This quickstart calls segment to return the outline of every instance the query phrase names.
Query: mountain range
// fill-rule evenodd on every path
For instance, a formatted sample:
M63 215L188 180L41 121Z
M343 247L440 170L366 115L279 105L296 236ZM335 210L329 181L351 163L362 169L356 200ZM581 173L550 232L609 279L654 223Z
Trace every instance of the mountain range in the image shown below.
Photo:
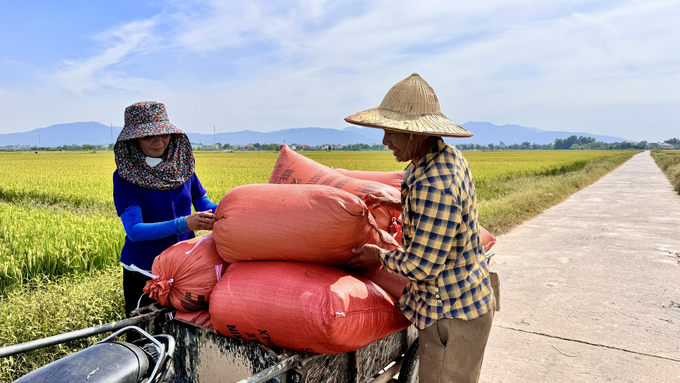
M337 129L311 127L286 129L268 132L260 132L245 130L236 132L209 134L185 132L192 143L200 143L206 145L217 143L236 145L245 145L250 143L271 144L306 144L313 146L328 144L381 144L383 131L379 129L349 126L341 130ZM90 144L95 145L105 145L114 142L122 128L113 126L109 126L96 122L76 122L74 123L58 124L25 132L0 134L0 147L20 145L47 147ZM572 135L592 137L599 141L609 143L626 141L624 138L611 136L589 134L584 132L546 131L514 125L499 126L486 122L468 122L462 125L475 135L469 138L445 138L446 142L453 144L474 144L487 145L491 143L496 145L502 142L507 145L525 142L540 144L552 143L558 138L566 138Z

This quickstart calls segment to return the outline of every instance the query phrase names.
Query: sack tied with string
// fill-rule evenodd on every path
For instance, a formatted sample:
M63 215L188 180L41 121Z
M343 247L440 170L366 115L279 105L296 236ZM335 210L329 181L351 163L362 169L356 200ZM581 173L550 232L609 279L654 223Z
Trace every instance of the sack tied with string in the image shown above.
M170 247L155 258L152 268L153 279L147 282L143 290L164 306L171 306L179 311L188 312L198 311L207 308L211 293L214 286L224 273L228 265L218 254L212 234L208 234L179 242Z
M343 265L356 255L350 249L365 244L373 244L386 249L394 250L399 246L390 235L377 226L365 203L358 197L340 189L311 185L250 184L237 187L229 191L220 201L216 210L213 234L219 255L227 262L270 260L307 262L336 265Z
M230 265L228 271L214 289L209 310L216 333L235 338L258 342L269 347L317 353L342 353L356 350L407 327L411 324L395 305L395 300L373 282L336 267L298 262L239 262Z

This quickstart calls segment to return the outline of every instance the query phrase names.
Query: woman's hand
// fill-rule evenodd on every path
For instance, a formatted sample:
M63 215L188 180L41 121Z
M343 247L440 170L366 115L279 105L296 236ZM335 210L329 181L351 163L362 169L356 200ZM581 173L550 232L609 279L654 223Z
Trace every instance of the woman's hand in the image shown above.
M362 199L369 208L373 205L379 205L384 207L390 210L395 210L401 212L401 201L381 190L379 192L372 194L367 194L362 197Z
M203 212L196 212L188 216L187 217L187 225L190 231L204 230L212 230L215 216L212 212L212 210L208 210Z
M351 249L351 251L357 255L348 262L346 266L350 268L365 269L375 267L381 265L380 254L381 248L375 245L371 244L368 244Z

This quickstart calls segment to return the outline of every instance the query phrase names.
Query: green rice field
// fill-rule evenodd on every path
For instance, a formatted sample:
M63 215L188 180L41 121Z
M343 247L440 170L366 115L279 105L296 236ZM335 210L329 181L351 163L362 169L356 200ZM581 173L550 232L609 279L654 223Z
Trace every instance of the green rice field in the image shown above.
M124 231L113 205L112 175L115 167L113 152L0 152L0 347L120 319L123 315L122 274L118 259L124 240ZM624 162L637 152L633 151L504 151L500 152L463 152L470 163L477 189L480 223L493 234L500 235L525 220L558 203L574 192L592 183ZM196 173L213 201L217 203L226 192L240 185L267 182L278 156L277 152L196 152ZM301 153L327 166L355 170L391 171L404 169L405 164L395 162L390 152L311 152ZM0 359L0 381L9 381L49 361L67 354L88 343L55 347L17 357Z

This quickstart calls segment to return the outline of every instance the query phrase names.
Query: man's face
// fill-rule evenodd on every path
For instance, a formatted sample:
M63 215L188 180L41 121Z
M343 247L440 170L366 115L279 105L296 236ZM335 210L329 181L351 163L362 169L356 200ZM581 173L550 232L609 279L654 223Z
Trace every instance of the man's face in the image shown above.
M384 130L384 135L382 143L390 149L398 162L406 162L411 160L412 154L405 152L409 149L412 151L415 148L409 148L410 133L395 132L386 130Z

